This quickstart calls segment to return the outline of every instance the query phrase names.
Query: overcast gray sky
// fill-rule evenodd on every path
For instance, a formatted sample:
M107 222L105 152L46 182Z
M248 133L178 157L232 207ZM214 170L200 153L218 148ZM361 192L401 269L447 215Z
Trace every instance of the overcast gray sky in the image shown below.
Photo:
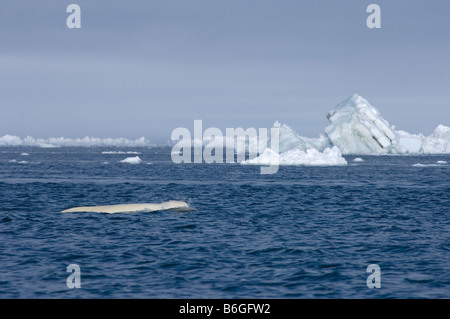
M182 126L192 129L194 119L202 119L204 127L270 127L275 120L288 124L304 136L317 137L328 123L325 116L328 111L353 93L359 93L380 110L383 117L400 129L415 133L430 134L438 124L450 125L450 1L378 0L369 1L353 0L340 1L332 0L179 0L143 1L107 0L35 1L1 0L0 8L0 135L11 134L20 136L49 137L53 136L80 137L88 136L137 138L143 136L154 142L166 142L174 128ZM381 6L381 29L369 29L366 25L366 8L372 2ZM81 6L81 29L68 29L66 8L71 2Z

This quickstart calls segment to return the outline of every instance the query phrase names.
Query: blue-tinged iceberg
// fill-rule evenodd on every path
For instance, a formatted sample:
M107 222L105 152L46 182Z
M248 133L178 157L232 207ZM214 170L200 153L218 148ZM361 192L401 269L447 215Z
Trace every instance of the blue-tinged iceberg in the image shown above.
M386 120L382 118L378 110L369 104L365 99L355 94L340 104L326 115L328 120L330 121L330 125L325 128L325 133L331 144L338 147L343 154L391 153L395 151L395 146L396 136Z
M422 134L413 134L403 131L394 129L381 115L379 111L361 96L356 93L338 105L326 115L330 123L325 129L323 134L316 138L308 138L300 136L289 126L275 122L274 127L280 127L280 153L295 149L299 149L305 151L312 148L322 152L327 148L337 147L343 155L352 154L450 154L450 128L440 124L429 137Z
M315 157L320 166L327 162L331 165L342 165L343 161L342 155L356 154L450 154L450 128L440 124L431 135L413 134L400 130L396 130L381 115L379 111L361 96L355 94L338 105L326 115L330 123L318 138L310 138L301 136L288 125L275 122L274 127L279 128L279 148L280 162L289 165L313 165ZM0 138L0 146L25 146L54 147L75 146L79 147L100 146L141 147L156 146L143 137L138 139L132 140L124 138L100 138L88 137L72 139L63 137L42 139L28 136L24 138L12 135L5 135ZM246 148L258 149L259 161L264 162L264 149L259 149L259 139L244 135L236 139L241 143L234 144L234 135L231 140L236 148L236 152L245 153ZM188 141L188 145L194 145L212 142L207 137L200 140ZM227 145L227 137L213 137L218 144ZM267 145L271 144L269 133ZM245 162L249 164L258 160Z
M422 154L450 154L450 127L439 125L432 134L428 136L424 136L423 134L413 134L403 131L395 131L398 137L398 141L400 153L409 153L413 154L417 153Z

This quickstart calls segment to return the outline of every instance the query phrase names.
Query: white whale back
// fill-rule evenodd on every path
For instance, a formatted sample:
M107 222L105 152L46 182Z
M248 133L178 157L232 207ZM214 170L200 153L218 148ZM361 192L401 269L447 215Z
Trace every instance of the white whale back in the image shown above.
M192 211L192 210L186 202L180 201L175 201L171 200L171 201L164 202L159 204L157 203L151 203L129 204L112 205L100 206L94 206L76 207L68 209L62 211L63 213L72 212L87 212L110 213L137 212L149 212L167 210L174 210L183 212Z

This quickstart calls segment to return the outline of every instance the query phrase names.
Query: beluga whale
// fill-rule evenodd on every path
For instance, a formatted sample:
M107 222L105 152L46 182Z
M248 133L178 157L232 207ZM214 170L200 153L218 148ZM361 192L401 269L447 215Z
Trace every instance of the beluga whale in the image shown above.
M124 213L147 212L162 211L167 210L171 210L181 212L188 212L193 210L186 202L180 201L176 201L172 200L161 203L148 203L126 204L111 205L99 206L92 206L76 207L68 209L61 211L62 213L79 212L87 212L110 213Z

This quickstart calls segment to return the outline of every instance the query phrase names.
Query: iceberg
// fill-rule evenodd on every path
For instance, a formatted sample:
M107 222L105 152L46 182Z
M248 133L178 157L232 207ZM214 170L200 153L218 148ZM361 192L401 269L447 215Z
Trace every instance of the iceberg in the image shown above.
M279 151L282 153L294 149L299 149L305 151L309 149L315 149L321 151L332 146L326 136L322 134L317 138L310 138L301 136L293 129L289 126L285 124L280 124L277 120L273 127L279 128Z
M0 146L19 146L23 144L23 140L17 136L7 134L2 137L0 137Z
M340 166L347 165L347 161L342 156L340 151L336 146L331 148L327 148L322 152L314 148L310 148L305 151L299 148L295 148L281 153L279 154L269 148L268 148L259 156L253 159L242 161L241 164L266 165L293 165L316 166Z
M440 124L431 135L415 134L400 130L396 130L389 122L382 117L380 111L358 94L353 94L325 115L330 123L318 137L312 138L301 136L290 126L276 121L272 127L278 128L279 136L279 150L281 163L303 163L297 165L309 165L314 162L311 158L325 158L329 163L333 163L329 155L335 147L341 153L335 156L336 163L342 163L341 155L390 154L450 154L450 127ZM12 135L0 136L0 146L34 146L43 148L66 147L156 147L150 141L143 137L133 140L125 138L98 138L94 137L74 138L55 137L49 138L36 138L29 136L22 138ZM270 143L270 134L268 134L268 143L260 148L257 136L244 135L236 138L235 136L209 137L178 142L177 146L199 148L213 142L219 145L234 145L236 153L245 153L246 149L257 149L260 162L265 160L264 153ZM139 154L139 152L127 151L105 151L101 154ZM309 160L305 154L310 154Z
M427 137L422 137L422 151L427 154L439 154L450 153L450 127L445 126L440 124L431 135Z
M123 160L119 161L122 163L134 164L138 164L142 163L142 161L139 156L135 156L137 157L128 157Z
M274 127L280 128L280 153L290 150L297 149L305 151L312 148L322 152L328 148L337 147L343 155L372 154L450 154L450 127L439 125L429 137L422 134L413 134L400 130L396 130L381 115L378 109L373 106L365 99L356 93L336 106L332 111L328 112L326 116L330 123L324 130L324 133L317 138L310 138L302 137L289 126L275 122Z
M331 145L326 135L322 134L317 138L311 138L300 136L296 131L286 124L280 124L277 120L273 127L279 129L279 153L276 152L269 148L263 149L261 154L255 158L242 161L241 164L248 165L289 165L318 166L337 166L348 165L346 161L338 147ZM268 139L270 142L270 135Z
M344 101L326 115L328 120L330 121L330 125L325 128L325 132L331 144L338 147L343 154L351 154L390 153L395 152L395 147L393 142L396 140L396 136L386 120L382 118L378 110L369 104L365 99L355 93L354 95Z
M95 137L73 138L58 137L44 138L36 138L29 136L23 138L13 135L0 136L0 146L28 146L44 148L73 147L146 147L151 147L156 146L143 137L133 140L125 138L99 138Z

